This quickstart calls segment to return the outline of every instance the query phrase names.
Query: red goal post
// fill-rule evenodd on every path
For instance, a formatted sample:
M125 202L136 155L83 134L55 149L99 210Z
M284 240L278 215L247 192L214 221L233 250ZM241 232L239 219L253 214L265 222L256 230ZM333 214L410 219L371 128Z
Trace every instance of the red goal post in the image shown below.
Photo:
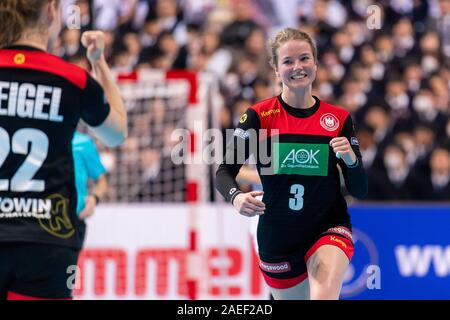
M188 205L190 226L187 271L187 286L189 299L198 298L200 271L198 251L199 241L197 205L210 201L212 188L210 176L217 165L204 162L203 149L206 131L212 127L217 128L219 111L224 101L218 92L218 80L213 75L205 73L196 73L184 70L175 71L143 70L138 72L117 75L120 90L129 114L129 139L120 155L116 155L113 170L108 173L113 183L112 190L108 191L108 202L184 202ZM166 178L150 180L152 186L142 185L136 193L136 181L141 181L141 177L146 175L145 163L153 163L145 158L138 161L142 169L133 176L135 165L120 164L121 155L124 159L133 158L133 151L138 150L151 158L158 154L158 147L166 153L158 167L174 166L164 173ZM184 133L183 141L186 161L180 165L168 164L169 158L167 154L174 145L166 142L170 133L173 139L177 129ZM163 141L159 144L153 141L159 138ZM216 145L221 148L221 141L215 141ZM161 101L165 102L163 108L159 105ZM161 193L156 192L159 183ZM134 189L134 194L125 195ZM150 131L144 128L148 124ZM152 172L156 177L158 173Z

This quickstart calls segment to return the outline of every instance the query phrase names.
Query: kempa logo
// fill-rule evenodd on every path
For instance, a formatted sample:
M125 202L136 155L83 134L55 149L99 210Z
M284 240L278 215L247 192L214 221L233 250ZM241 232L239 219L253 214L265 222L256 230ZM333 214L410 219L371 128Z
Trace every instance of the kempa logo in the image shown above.
M289 143L274 143L275 157L275 173L280 174L296 174L303 175L326 176L328 173L328 163L329 147L325 144L311 144Z
M343 241L339 239L334 236L330 236L330 240L338 243L344 248L347 248L347 246Z
M281 112L282 111L278 108L279 109L272 109L268 111L262 111L261 113L261 117L267 117L271 115L277 114Z

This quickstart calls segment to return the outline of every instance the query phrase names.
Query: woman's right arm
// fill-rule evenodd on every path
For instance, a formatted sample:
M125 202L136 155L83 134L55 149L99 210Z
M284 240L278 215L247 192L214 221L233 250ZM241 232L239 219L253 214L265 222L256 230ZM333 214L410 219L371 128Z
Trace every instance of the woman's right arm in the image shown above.
M231 202L238 212L243 215L248 216L259 215L264 213L265 206L263 202L254 197L264 194L259 191L245 193L239 189L236 179L237 174L244 163L249 157L252 150L256 150L252 144L258 144L259 117L253 109L248 109L241 118L240 122L233 135L233 139L228 142L223 162L219 167L216 173L216 188L221 193L225 200Z
M82 38L82 43L87 49L87 56L91 64L96 79L104 91L105 95L110 107L110 112L104 121L99 125L94 127L90 126L95 135L105 144L110 147L114 147L122 143L125 139L127 135L127 113L116 82L107 64L103 54L104 46L104 34L99 31L88 31L83 33Z

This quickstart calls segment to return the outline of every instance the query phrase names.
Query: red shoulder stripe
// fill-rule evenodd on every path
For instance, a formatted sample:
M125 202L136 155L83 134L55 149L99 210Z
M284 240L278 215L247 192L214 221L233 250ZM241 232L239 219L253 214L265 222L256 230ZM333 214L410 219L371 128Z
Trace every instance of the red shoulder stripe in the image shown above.
M67 80L81 89L85 88L87 80L87 74L84 70L57 57L47 53L23 50L10 50L6 49L4 50L0 50L0 67L27 69L41 71L57 75Z

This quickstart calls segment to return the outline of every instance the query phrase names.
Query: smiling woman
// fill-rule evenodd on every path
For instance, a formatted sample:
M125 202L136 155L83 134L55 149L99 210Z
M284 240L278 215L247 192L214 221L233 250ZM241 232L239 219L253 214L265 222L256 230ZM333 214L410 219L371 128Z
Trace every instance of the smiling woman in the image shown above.
M311 94L311 86L316 77L317 69L317 50L314 40L306 33L292 29L285 29L276 36L271 44L272 55L271 62L277 76L281 78L283 86L287 86L290 90L283 90L282 97L285 102L300 109L307 108L313 105L315 101Z
M282 83L282 91L279 95L262 101L250 107L242 117L233 140L228 144L225 157L217 172L217 188L226 200L230 201L239 213L247 217L260 215L257 233L261 271L275 299L338 299L345 271L353 254L353 247L350 218L345 200L340 191L339 166L350 194L358 198L364 197L367 191L367 178L363 167L358 144L349 112L345 110L322 101L311 93L311 87L317 72L317 50L313 39L305 32L288 28L279 32L271 42L271 64ZM253 152L264 190L245 193L238 188L235 178L243 164L236 161L237 146L245 145L245 159L249 158L254 147L250 145L253 140L271 146L271 158L269 163ZM262 201L256 198L264 193Z
M278 33L271 41L270 44L271 57L270 64L275 70L278 62L278 51L282 45L288 41L292 40L305 41L309 46L309 50L315 63L317 60L317 48L315 42L310 35L306 33L296 29L286 28Z

